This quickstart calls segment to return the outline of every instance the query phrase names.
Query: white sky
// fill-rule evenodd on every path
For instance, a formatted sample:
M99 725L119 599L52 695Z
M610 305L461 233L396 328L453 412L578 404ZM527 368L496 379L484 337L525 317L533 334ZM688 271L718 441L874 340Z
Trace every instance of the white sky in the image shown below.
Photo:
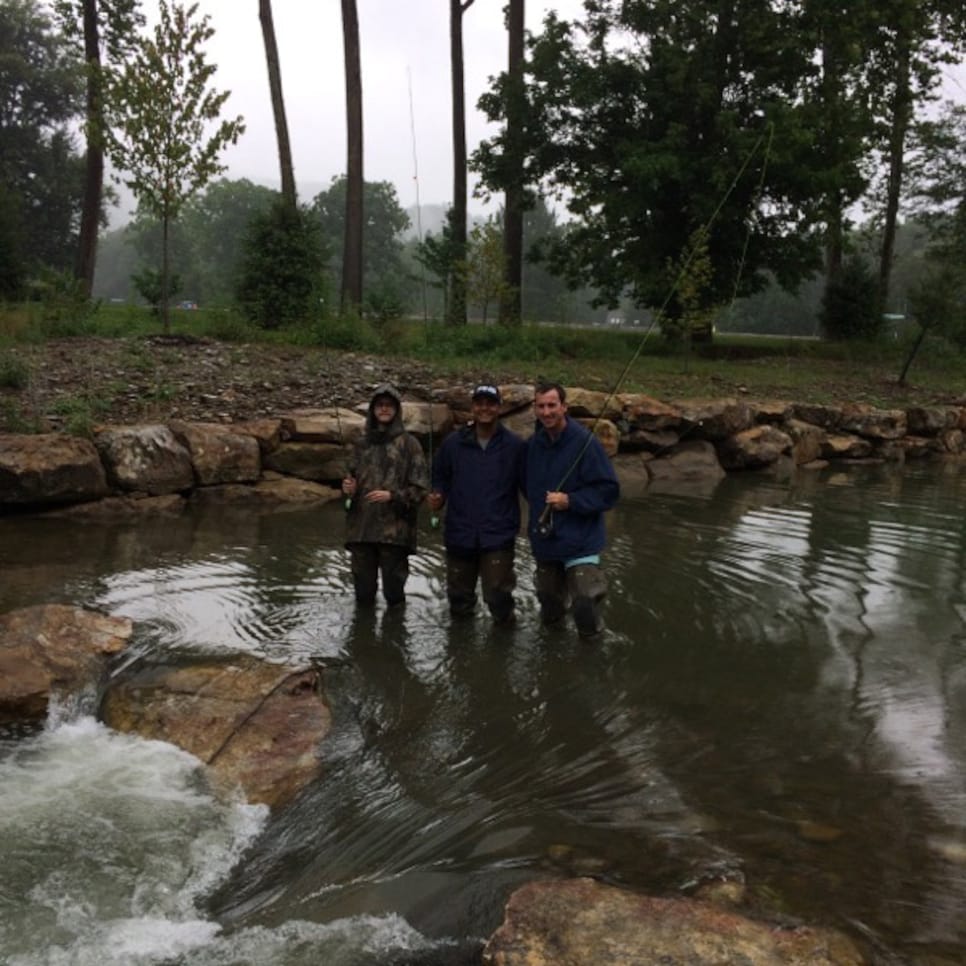
M392 181L404 208L415 205L418 195L422 205L451 203L451 125L449 63L449 3L445 0L358 0L364 106L364 173L367 181ZM345 169L345 116L341 8L340 0L272 0L289 129L301 199L306 201ZM200 11L208 15L216 32L208 47L208 59L219 66L213 86L232 91L225 115L244 115L248 129L238 144L224 153L229 176L278 185L278 162L257 0L199 0ZM488 79L505 68L507 54L503 10L506 0L476 0L463 17L468 150L490 133L476 107L478 96L490 87ZM527 28L537 30L550 7L566 18L580 15L582 0L526 0ZM966 70L962 65L948 74L945 96L966 102Z
M362 66L365 179L393 182L404 209L417 203L417 170L419 199L422 204L450 204L452 189L449 12L448 0L358 0ZM296 177L303 202L345 169L346 142L341 7L339 0L273 0L273 13ZM226 116L244 115L248 129L237 145L228 149L222 159L229 165L228 175L276 185L279 180L277 154L257 0L199 0L199 11L208 15L216 33L207 47L209 61L219 66L212 86L233 92L225 108ZM489 85L488 78L505 69L507 45L503 16L504 0L476 0L463 17L468 148L470 152L489 131L475 104ZM552 3L527 0L527 27L536 31L549 7L568 17L582 10L581 0L558 0Z

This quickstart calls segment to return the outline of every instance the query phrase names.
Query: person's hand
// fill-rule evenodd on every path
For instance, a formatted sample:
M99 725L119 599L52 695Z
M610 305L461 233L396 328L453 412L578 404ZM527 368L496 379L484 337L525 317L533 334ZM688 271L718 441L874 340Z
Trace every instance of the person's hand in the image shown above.
M357 483L356 479L350 476L346 476L342 481L342 492L347 496L351 497L355 495L357 487Z
M430 509L435 512L441 509L445 502L445 495L437 491L432 491L426 496L427 503Z
M569 509L569 496L566 492L558 491L548 491L546 494L546 503L553 511L562 511Z
M375 503L381 503L390 502L392 498L392 494L391 491L382 489L383 490L372 490L365 494L364 499L366 502Z

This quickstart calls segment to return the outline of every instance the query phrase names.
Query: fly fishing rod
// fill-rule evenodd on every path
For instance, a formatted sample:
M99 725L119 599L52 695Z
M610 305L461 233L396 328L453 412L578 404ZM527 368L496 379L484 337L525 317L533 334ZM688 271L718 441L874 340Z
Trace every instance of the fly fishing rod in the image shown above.
M596 428L611 401L615 397L633 365L637 360L654 328L663 317L667 308L680 286L696 255L738 183L762 144L767 141L762 170L757 189L760 198L775 125L769 123L767 131L760 134L711 215L695 236L687 256L647 330L611 388L593 421L588 434L570 466L566 470L556 488L558 492L577 468L595 434ZM553 508L547 503L538 518L536 529L541 536L548 536L552 531ZM743 268L751 229L750 224L742 254L734 291L735 297Z

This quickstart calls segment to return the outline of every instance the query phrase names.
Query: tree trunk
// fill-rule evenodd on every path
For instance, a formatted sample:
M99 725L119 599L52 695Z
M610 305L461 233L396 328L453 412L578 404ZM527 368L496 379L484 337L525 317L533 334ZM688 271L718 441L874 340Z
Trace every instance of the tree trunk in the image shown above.
M84 191L75 270L75 276L81 284L86 298L91 296L94 276L103 187L104 157L102 143L102 89L97 0L83 0L83 22L85 57L87 67L86 112L87 125Z
M453 169L453 201L450 221L451 243L450 293L446 316L450 325L466 325L467 318L465 261L467 250L467 166L463 43L462 32L462 15L475 0L450 0L451 91L452 107Z
M355 0L342 0L342 10L346 89L347 135L347 185L341 304L342 311L360 311L362 300L363 260L362 250L363 234L363 139L361 65L358 18Z
M904 155L906 138L912 114L912 100L910 70L910 52L908 38L903 36L900 40L895 67L895 89L892 103L889 145L889 174L882 241L880 252L878 301L880 313L887 311L896 236L899 205L904 169Z
M170 308L169 304L170 298L170 269L169 246L169 235L170 217L166 208L162 217L162 257L161 300L160 308L161 312L162 330L167 335L170 330Z
M822 45L822 100L827 128L825 136L824 152L827 159L839 159L841 155L842 96L839 58L827 30ZM839 283L841 276L844 246L845 213L840 189L832 184L824 201L826 226L825 239L825 283L827 292Z
M271 0L259 0L259 16L265 49L273 113L275 125L281 177L281 189L284 202L292 209L297 208L297 196L291 150L283 96L280 65L274 25Z
M505 197L504 226L504 284L500 299L498 319L502 325L520 325L522 300L521 301L522 279L524 187L523 182L523 141L524 55L524 0L509 0L507 20L508 26L508 75L506 117L506 153L508 180Z

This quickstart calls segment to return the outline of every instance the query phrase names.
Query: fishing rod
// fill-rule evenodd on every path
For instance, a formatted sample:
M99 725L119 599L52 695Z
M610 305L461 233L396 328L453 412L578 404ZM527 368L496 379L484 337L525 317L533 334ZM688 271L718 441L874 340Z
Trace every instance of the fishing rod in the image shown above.
M565 472L555 490L560 490L578 466L594 435L596 428L608 406L639 356L654 328L662 318L671 300L678 290L702 243L708 236L712 227L751 161L766 138L766 132L762 132L757 139L709 218L701 227L695 237L687 256L652 321L631 357L623 368L596 415L585 440L571 464ZM536 529L541 536L548 536L552 531L553 508L547 503L538 518ZM767 141L762 172L757 189L759 196L763 189L764 177L774 131L774 124L770 122L767 129ZM734 296L737 291L750 237L750 223L735 284Z

